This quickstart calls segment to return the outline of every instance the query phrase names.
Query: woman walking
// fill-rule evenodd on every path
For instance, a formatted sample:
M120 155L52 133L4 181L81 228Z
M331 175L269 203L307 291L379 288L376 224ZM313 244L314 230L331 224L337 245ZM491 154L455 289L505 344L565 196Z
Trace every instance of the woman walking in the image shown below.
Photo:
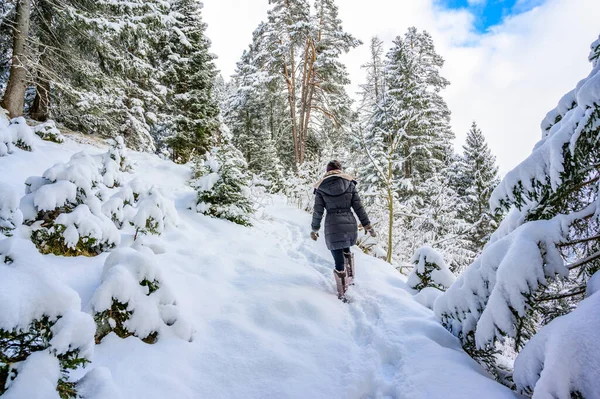
M324 211L326 211L325 224L325 238L326 244L333 256L335 264L334 276L337 288L339 299L346 302L345 293L349 285L353 283L354 273L354 256L349 248L356 244L358 236L358 228L356 218L352 212L353 209L366 232L375 237L375 232L371 226L369 219L364 209L356 188L356 181L350 175L343 173L341 163L334 160L327 164L327 172L323 178L314 185L315 201L312 222L311 238L316 241L318 238Z

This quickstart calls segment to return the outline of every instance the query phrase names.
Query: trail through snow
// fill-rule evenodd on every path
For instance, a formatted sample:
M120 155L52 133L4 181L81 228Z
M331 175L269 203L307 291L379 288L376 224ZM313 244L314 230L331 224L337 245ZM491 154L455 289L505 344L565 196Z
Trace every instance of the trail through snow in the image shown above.
M122 339L110 334L96 348L90 368L104 366L109 369L123 398L398 398L514 398L513 393L486 376L480 367L463 352L458 341L437 322L431 311L414 301L406 286L405 278L387 263L362 254L356 247L356 285L349 290L350 304L342 304L335 295L331 256L322 240L315 243L308 239L310 215L286 205L282 198L274 197L251 229L198 214L188 209L196 194L186 185L190 168L161 160L156 156L131 152L132 158L136 164L134 177L158 186L175 202L181 223L160 237L145 237L143 241L154 252L182 312L196 329L192 343L167 335L161 336L156 344L148 345L133 337ZM22 152L0 159L0 180L16 187L31 175L38 175L55 162L64 161L84 146L69 141L61 146L41 141L34 153ZM46 255L48 270L75 289L81 297L84 309L99 284L102 267L107 254L92 258L67 258ZM124 233L121 245L131 245L134 237Z

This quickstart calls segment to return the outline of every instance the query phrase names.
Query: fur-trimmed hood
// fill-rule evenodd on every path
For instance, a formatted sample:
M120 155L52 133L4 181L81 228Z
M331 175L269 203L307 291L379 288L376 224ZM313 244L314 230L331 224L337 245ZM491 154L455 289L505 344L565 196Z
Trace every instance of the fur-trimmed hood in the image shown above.
M326 173L319 181L314 184L314 189L317 190L323 182L324 181L329 178L334 177L339 177L349 181L356 181L354 177L348 174L344 173L340 170L333 170L331 171Z

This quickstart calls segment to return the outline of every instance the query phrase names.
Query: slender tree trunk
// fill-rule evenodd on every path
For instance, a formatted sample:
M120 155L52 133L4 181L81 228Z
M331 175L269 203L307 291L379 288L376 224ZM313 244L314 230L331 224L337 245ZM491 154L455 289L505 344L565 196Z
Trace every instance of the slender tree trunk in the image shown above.
M27 71L25 63L25 47L29 31L30 19L30 0L18 0L16 7L16 12L15 25L13 31L13 48L12 63L10 71L10 75L7 86L1 105L4 108L8 111L11 118L22 116L24 109L24 100L26 87Z
M50 81L48 77L40 70L38 72L36 86L36 94L33 105L31 111L31 118L37 121L44 122L49 119L50 105Z

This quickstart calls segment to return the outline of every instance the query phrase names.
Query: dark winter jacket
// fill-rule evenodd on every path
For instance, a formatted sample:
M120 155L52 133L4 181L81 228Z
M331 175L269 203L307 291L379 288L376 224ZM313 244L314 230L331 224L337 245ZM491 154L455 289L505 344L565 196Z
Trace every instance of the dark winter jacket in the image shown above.
M333 171L315 186L315 202L311 228L316 231L320 229L324 211L327 211L325 222L325 239L328 249L332 250L352 247L356 243L358 235L356 219L351 209L355 212L364 227L371 224L362 204L356 188L356 182L350 176L343 174L339 171Z

